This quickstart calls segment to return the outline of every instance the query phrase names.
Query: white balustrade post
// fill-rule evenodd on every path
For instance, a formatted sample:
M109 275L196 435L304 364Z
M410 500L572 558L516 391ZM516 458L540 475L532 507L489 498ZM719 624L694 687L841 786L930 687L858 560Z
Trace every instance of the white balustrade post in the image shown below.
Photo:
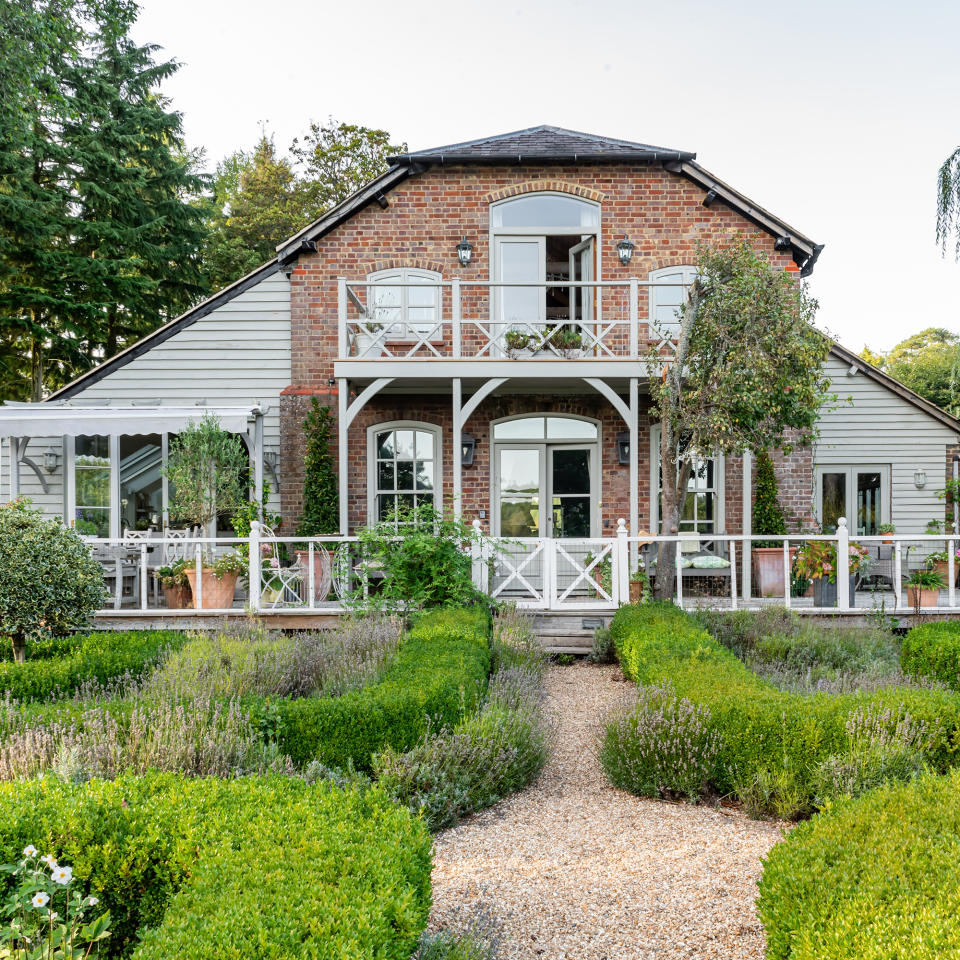
M340 359L346 359L348 355L348 314L347 281L345 277L337 277L338 297L338 355Z
M899 538L894 537L894 575L895 611L900 611L902 604L901 593L902 587L901 583L902 573L902 562L901 543Z
M615 584L617 592L613 598L615 603L622 604L628 603L630 599L630 579L629 534L624 518L618 518L616 532L617 540L613 554L614 558L611 585Z
M737 568L736 545L735 540L731 539L729 542L730 546L730 553L731 589L731 608L735 610L738 608L737 585Z
M678 536L675 540L675 564L676 586L676 602L677 606L683 609L682 569L682 559L681 540Z
M480 520L475 518L472 524L473 533L475 538L471 545L472 573L472 580L475 587L483 593L488 593L487 574L488 570L485 553L485 541Z
M141 610L147 610L148 588L147 551L147 543L143 540L140 545L140 604Z
M838 521L837 530L837 567L836 571L837 583L837 599L838 609L848 611L851 607L851 599L856 600L850 597L849 566L849 535L846 518L841 517Z
M258 520L251 521L249 540L249 562L248 566L249 596L249 606L252 612L259 612L261 608L261 586L262 582L261 569L261 545L262 527Z
M783 575L784 589L785 607L789 609L791 605L791 569L789 540L784 537L783 546Z
M639 283L637 277L631 277L629 283L629 296L630 300L629 309L629 335L630 355L631 359L638 359L639 355Z
M312 539L308 543L308 586L309 594L308 605L311 610L315 607L316 594L315 545Z
M462 354L462 344L461 283L460 278L454 277L451 281L451 297L452 351L454 359L460 359Z
M955 603L955 541L952 539L947 539L948 569L948 606L952 608Z

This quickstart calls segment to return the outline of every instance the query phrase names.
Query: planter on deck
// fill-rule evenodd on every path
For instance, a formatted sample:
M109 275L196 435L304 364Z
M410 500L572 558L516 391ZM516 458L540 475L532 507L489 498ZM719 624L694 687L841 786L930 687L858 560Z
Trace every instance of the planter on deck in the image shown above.
M752 566L759 596L764 597L784 597L783 559L783 547L754 547L751 551ZM797 547L789 547L789 559L791 570L797 553Z
M235 573L228 573L218 580L212 568L204 567L202 571L201 590L201 605L198 609L227 609L232 607L235 590L239 575ZM193 595L193 607L197 610L196 568L192 565L184 571L189 581L191 591Z
M814 607L835 607L838 603L838 584L826 578L814 578L812 582L813 586ZM855 575L849 575L849 602L853 605L855 594Z

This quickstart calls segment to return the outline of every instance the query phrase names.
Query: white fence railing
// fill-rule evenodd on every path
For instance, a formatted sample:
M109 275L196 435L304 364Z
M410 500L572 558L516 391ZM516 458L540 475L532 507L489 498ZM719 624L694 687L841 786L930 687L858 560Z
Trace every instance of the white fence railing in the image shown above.
M477 519L471 546L473 582L494 599L527 608L556 611L610 611L629 601L631 580L642 570L652 579L669 578L669 591L677 605L749 608L777 604L807 612L960 612L956 587L959 536L951 533L916 536L850 536L842 519L834 535L749 536L730 534L631 537L621 519L614 537L500 539L485 535ZM340 611L346 598L375 592L384 573L366 558L357 537L279 537L265 534L259 523L253 523L249 538L190 538L157 534L88 540L102 566L110 601L101 613L143 614L201 610L211 613ZM796 553L817 542L831 545L825 562L837 568L807 581L799 575ZM941 585L917 590L910 585L920 571L935 571ZM657 570L657 554L661 543L674 544L671 569ZM179 568L178 584L168 579L172 564Z

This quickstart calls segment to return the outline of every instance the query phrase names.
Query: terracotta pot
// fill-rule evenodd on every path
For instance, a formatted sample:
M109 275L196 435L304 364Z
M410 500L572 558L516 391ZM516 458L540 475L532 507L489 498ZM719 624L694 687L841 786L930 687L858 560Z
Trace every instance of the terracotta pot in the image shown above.
M225 574L220 580L215 576L212 568L204 567L202 571L201 598L202 604L200 609L227 609L232 607L235 589L239 574ZM197 608L196 567L189 567L185 570L193 596L193 608Z
M884 544L893 544L893 537L892 535L890 536L884 536L882 542Z
M314 561L314 570L315 602L325 600L329 594L332 583L332 552L324 548L315 546L313 551ZM298 550L294 551L298 559L302 580L301 594L305 601L309 602L309 550Z
M629 600L631 604L639 604L642 600L643 588L644 584L639 581L629 581Z
M754 547L751 551L752 568L759 596L764 597L784 597L783 559L783 547ZM789 556L791 571L798 548L790 546L789 551Z
M191 597L191 590L189 584L172 584L174 585L163 584L163 592L167 608L172 609L182 609L186 608L190 605Z
M939 561L935 561L932 567L933 570L940 575L944 583L948 583L948 561L944 560Z
M938 606L939 596L939 591L936 589L930 589L908 586L907 591L908 605L915 608L919 605L922 609L929 607L934 608Z

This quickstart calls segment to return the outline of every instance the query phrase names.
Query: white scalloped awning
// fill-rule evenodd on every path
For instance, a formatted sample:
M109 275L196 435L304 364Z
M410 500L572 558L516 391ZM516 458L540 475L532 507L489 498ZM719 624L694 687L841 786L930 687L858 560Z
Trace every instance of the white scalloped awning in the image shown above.
M263 412L259 405L236 406L165 406L97 407L50 403L8 403L0 406L0 437L83 436L143 435L178 431L188 424L196 422L209 413L217 417L222 428L231 433L246 433L250 422Z

